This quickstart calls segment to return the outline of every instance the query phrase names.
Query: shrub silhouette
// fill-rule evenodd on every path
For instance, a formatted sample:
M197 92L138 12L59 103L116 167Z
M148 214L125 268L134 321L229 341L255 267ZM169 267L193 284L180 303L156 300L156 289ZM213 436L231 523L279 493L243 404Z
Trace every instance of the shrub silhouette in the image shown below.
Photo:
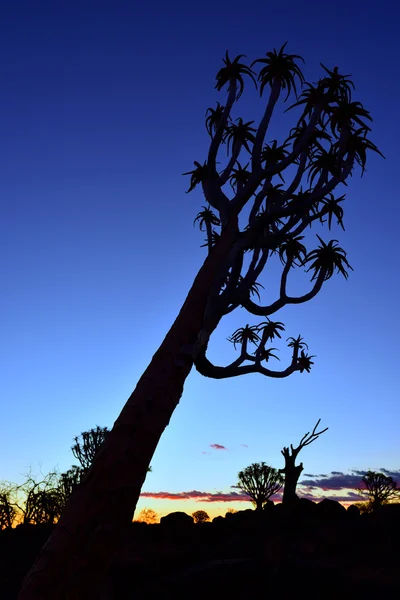
M206 511L202 510L198 510L194 512L193 511L192 516L193 518L195 523L203 523L210 520L210 518Z
M149 524L154 524L158 522L159 520L158 514L153 509L145 508L139 513L139 514L137 519L134 521L139 522L143 522Z

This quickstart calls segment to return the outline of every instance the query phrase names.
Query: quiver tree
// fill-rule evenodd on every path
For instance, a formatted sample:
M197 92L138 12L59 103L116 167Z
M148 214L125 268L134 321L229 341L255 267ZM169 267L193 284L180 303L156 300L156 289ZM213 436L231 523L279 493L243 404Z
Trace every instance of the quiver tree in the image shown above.
M107 427L96 426L96 428L92 428L91 430L83 432L74 438L74 444L71 448L73 455L79 462L84 473L88 471L99 449L108 435L109 431Z
M64 500L64 506L71 495L77 488L80 483L82 478L84 474L84 470L80 466L74 465L71 468L60 474L59 489Z
M68 486L68 478L75 489L77 485L89 469L95 457L110 432L107 427L95 426L97 427L81 433L80 436L75 436L74 440L75 444L70 448L74 456L80 462L80 467L73 466L70 470L65 473L66 478L65 482ZM150 466L148 468L148 473L152 470Z
M382 505L389 503L391 500L400 499L400 489L395 481L392 477L380 472L376 472L369 470L362 478L362 480L364 487L358 490L364 498L367 497L370 510L374 512L378 511Z
M285 478L283 497L283 504L287 506L293 506L298 499L296 492L297 485L300 475L303 470L303 465L302 461L299 465L295 464L298 454L303 448L316 440L322 434L328 430L328 427L320 431L316 431L320 422L320 418L311 433L307 432L302 438L298 446L294 448L292 444L289 449L288 447L284 447L281 452L285 460L285 467L279 471L284 474Z
M276 469L267 465L264 461L259 463L254 463L242 471L238 472L238 482L237 487L244 491L250 498L257 511L261 511L271 496L277 493L282 487L284 479L281 473Z
M353 84L348 75L323 67L322 78L315 84L305 84L299 57L285 53L285 46L248 65L243 62L243 54L232 60L227 53L216 79L216 90L226 92L225 102L207 111L206 126L211 139L207 157L190 172L189 192L201 185L206 206L196 219L206 233L207 257L199 271L176 319L124 407L77 491L71 497L59 523L24 582L20 598L58 599L63 594L76 598L95 593L103 585L100 574L105 574L122 532L131 520L153 453L181 397L185 380L194 365L202 375L219 379L253 373L278 378L310 371L313 362L301 337L289 338L291 358L280 371L270 367L276 351L269 345L284 331L270 317L286 305L304 303L314 298L336 272L347 278L350 267L344 250L333 240L327 242L320 238L317 248L304 236L307 230L317 224L331 228L335 223L343 227L345 194L336 192L354 172L358 164L364 172L368 151L380 152L369 139L371 117L359 102L352 99ZM239 357L225 366L213 365L207 355L210 338L223 317L239 307L261 321L238 329L230 338L239 348ZM246 81L259 88L265 111L258 125L234 114ZM283 262L277 298L270 303L261 303L262 275L274 254ZM270 140L269 125L281 99L284 104L295 95L295 101L286 110L293 110L294 126L281 140ZM297 296L289 292L290 275L298 267L311 273L311 287L307 293ZM304 87L301 95L297 96L298 87ZM257 75L252 67L261 67Z

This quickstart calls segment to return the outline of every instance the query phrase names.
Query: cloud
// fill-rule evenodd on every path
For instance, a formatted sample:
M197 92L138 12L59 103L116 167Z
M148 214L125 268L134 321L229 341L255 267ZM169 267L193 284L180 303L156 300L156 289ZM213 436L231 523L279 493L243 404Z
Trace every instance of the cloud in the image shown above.
M335 472L329 476L322 478L305 479L299 482L301 485L311 489L320 489L324 491L348 489L354 489L360 487L361 481L361 476L354 474L346 474Z
M210 452L202 451L201 454L206 455L210 455L211 453Z
M203 492L196 490L186 492L167 492L163 491L157 492L143 492L141 495L142 498L149 498L163 500L181 501L190 500L212 503L219 502L251 502L249 497L244 491L236 492ZM299 494L302 498L305 498L315 502L319 502L325 498L342 502L349 502L360 501L360 497L358 493L354 492L350 492L346 495L325 494L321 496L315 494L310 491L305 490ZM278 493L271 497L274 502L278 502L282 500L282 494Z
M361 496L356 490L362 486L362 476L367 472L353 469L350 473L346 474L336 471L332 472L328 475L315 475L305 474L310 479L305 479L300 482L298 492L299 496L313 501L318 502L325 498L342 502L356 502L362 500ZM186 492L168 492L164 491L156 492L142 492L141 498L150 498L164 500L192 500L212 503L215 502L250 502L250 497L236 485L231 485L231 489L241 491L217 492L209 492L194 490ZM400 485L400 470L390 471L382 468L381 471L386 475L392 477ZM220 450L227 450L224 446L217 444L212 444L211 447ZM281 500L282 496L280 492L272 497L275 502Z
M379 470L387 476L391 477L396 481L399 486L400 484L400 469L392 471L382 468Z
M243 502L241 501L249 502L250 500L249 496L243 492L230 492L228 493L218 493L210 495L205 501L208 502L229 502L236 501Z
M216 450L228 450L225 446L215 443L214 444L210 444L209 448L210 447Z
M187 492L166 492L162 491L158 492L142 492L140 497L167 500L191 500L207 502L227 502L238 501L240 502L245 501L247 502L251 499L243 492L230 492L226 493L220 492L215 493L211 492L203 492L195 490Z
M352 490L364 487L363 485L362 478L368 471L354 469L347 474L337 471L333 471L328 475L315 475L305 474L310 479L305 479L299 482L299 485L304 486L308 491L320 489L324 491L345 490L345 489ZM389 471L389 470L382 468L381 472L388 476L392 477L399 485L400 482L400 470Z

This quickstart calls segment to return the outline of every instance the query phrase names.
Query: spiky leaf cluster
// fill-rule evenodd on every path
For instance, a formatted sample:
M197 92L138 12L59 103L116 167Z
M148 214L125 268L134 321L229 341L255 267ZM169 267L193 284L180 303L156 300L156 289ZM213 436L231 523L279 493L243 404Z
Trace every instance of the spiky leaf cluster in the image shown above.
M317 224L328 229L338 226L344 230L344 192L336 193L336 189L345 186L357 167L364 173L368 156L371 152L383 156L370 138L372 116L358 99L353 98L355 87L350 75L341 73L339 67L329 68L321 63L322 73L318 82L306 82L301 67L303 60L299 55L287 53L285 43L279 50L275 49L247 65L243 54L231 59L227 52L216 78L217 92L226 91L226 99L206 111L206 129L211 139L208 154L204 162L195 162L195 169L187 173L190 177L189 192L201 187L208 206L199 213L195 220L206 234L206 244L211 259L219 244L230 235L229 250L212 286L204 316L204 333L196 346L195 361L197 369L205 375L220 378L252 372L259 372L271 377L285 377L295 371L310 372L313 356L306 354L304 343L291 340L292 360L288 367L280 371L270 371L264 364L275 356L276 349L267 347L268 327L250 324L236 330L229 339L236 347L241 346L240 357L225 367L213 366L205 356L209 337L223 316L239 308L264 319L289 304L301 304L314 298L335 272L347 277L351 267L346 253L335 239L325 240L318 234L316 246L308 232ZM249 79L259 89L264 112L258 124L250 118L234 115L234 111ZM261 290L268 289L262 279L266 265L274 254L281 260L282 268L279 292L275 301L262 305ZM269 134L272 120L281 102L295 121L285 137L271 140ZM300 296L292 296L289 292L291 274L295 268L310 273L311 290ZM248 351L249 346L257 346L254 354Z

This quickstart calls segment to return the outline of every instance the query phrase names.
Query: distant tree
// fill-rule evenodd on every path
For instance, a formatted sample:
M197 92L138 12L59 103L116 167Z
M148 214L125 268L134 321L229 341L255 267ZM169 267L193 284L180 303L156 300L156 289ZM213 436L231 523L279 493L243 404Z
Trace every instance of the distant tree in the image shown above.
M239 472L238 477L239 478L238 487L248 494L257 511L261 511L270 497L281 489L284 481L283 477L279 471L269 466L264 462L254 463L242 471Z
M293 505L298 499L296 491L298 480L303 469L303 462L296 466L295 463L297 456L302 449L316 440L323 433L328 430L328 427L318 432L316 430L320 422L320 418L312 431L305 434L296 448L290 445L290 449L285 446L281 452L285 460L285 467L279 471L284 474L285 478L283 497L283 504L287 506Z
M73 455L80 463L82 471L81 476L83 476L89 469L100 448L106 439L109 433L109 431L107 427L96 426L96 427L82 433L74 438L75 443L71 448ZM152 470L151 466L149 466L146 472L151 472Z
M12 491L13 487L11 483L5 482L0 482L0 529L10 528L13 526L16 516L16 510L12 503Z
M33 476L31 469L25 476L25 480L22 484L14 485L11 491L12 506L19 514L20 521L25 524L53 524L58 521L65 504L62 492L59 487L59 473L55 470L40 478Z
M234 514L238 512L237 509L232 508L228 508L227 513L232 514Z
M103 585L102 577L94 578L92 572L106 573L122 529L131 521L152 456L181 399L186 379L194 366L202 376L220 379L256 373L273 378L284 378L294 374L310 372L313 362L300 337L294 339L286 364L279 370L271 367L277 352L270 344L281 337L284 325L269 318L288 305L299 305L314 299L336 272L347 279L350 266L345 251L335 239L327 240L309 235L309 227L343 227L343 187L359 167L364 174L368 153L380 152L369 138L371 115L353 96L353 83L349 75L324 67L317 83L305 83L299 55L286 53L286 44L247 64L243 54L231 59L227 51L216 77L216 90L226 92L225 100L207 111L205 125L211 140L205 160L197 161L188 173L190 180L188 192L201 185L205 203L196 220L205 232L206 256L175 320L126 403L93 463L93 476L83 481L78 493L72 495L61 520L40 556L26 577L20 599L30 598L31 588L40 587L44 597L56 600L63 596L77 597L77 590L99 595ZM223 319L237 309L245 309L257 322L238 327L229 338L240 354L224 366L212 363L208 352L211 338ZM246 81L259 88L262 105L260 120L255 124L236 114ZM267 304L261 299L262 277L275 272L275 258L282 262L277 298ZM283 101L293 116L293 127L272 141L273 118ZM292 275L298 268L310 274L311 286L305 294L290 292ZM161 250L159 257L162 269L164 257Z
M361 478L366 488L361 488L358 490L364 497L368 495L368 501L373 512L375 512L384 504L386 504L393 500L400 498L400 489L392 477L386 475L380 472L375 472L370 470Z
M210 518L206 511L202 510L198 510L194 512L193 511L192 516L193 518L195 523L203 523L210 520Z
M71 495L76 489L80 483L83 476L84 472L81 466L74 465L65 472L61 473L59 483L59 489L62 495L65 504Z
M351 505L351 506L355 506L359 510L360 514L369 513L373 512L372 511L372 506L370 502L368 501L364 502L356 502Z
M149 524L154 524L158 522L159 522L159 516L157 512L152 509L148 508L144 508L139 514L137 519L134 520L138 522L143 522Z
M99 449L105 440L109 432L107 427L96 426L96 427L82 433L74 438L75 443L71 449L74 456L79 462L84 473L86 473L90 467Z

